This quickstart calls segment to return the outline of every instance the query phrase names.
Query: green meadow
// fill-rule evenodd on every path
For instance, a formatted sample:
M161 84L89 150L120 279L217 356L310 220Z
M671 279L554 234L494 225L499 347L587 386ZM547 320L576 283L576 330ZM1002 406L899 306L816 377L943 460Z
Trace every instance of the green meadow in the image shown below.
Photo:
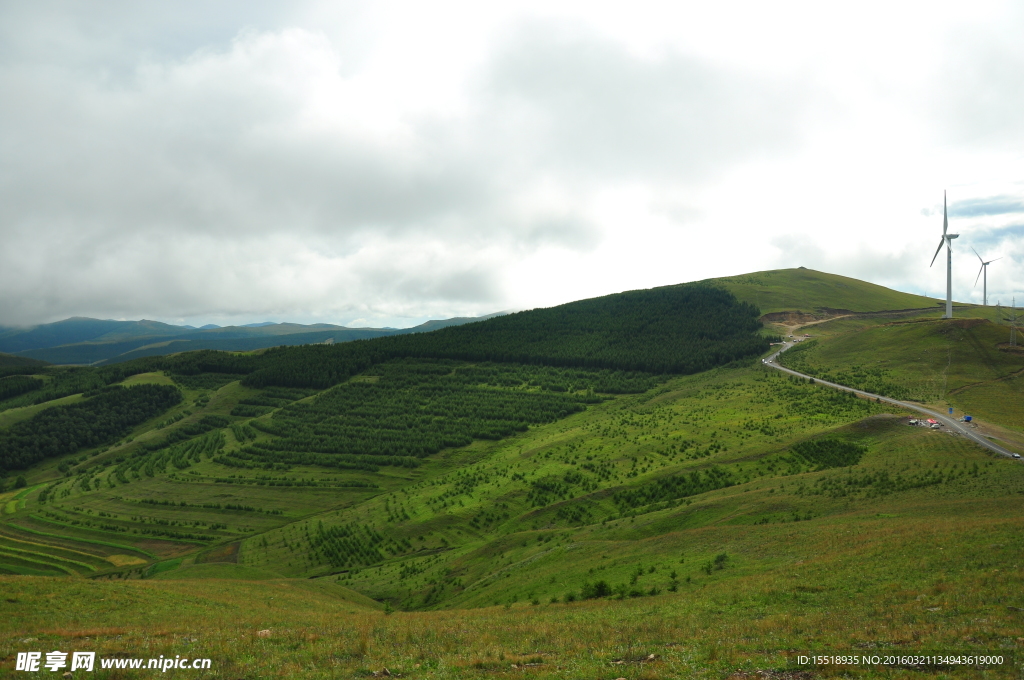
M878 312L928 308L938 311L939 300L893 290L868 282L800 267L791 269L765 271L709 280L730 291L740 299L757 305L763 314L790 312L813 314L828 310L838 313L846 312Z
M809 332L816 337L788 352L782 358L783 364L806 373L889 396L931 404L943 409L951 405L957 412L969 414L1018 433L1024 433L1024 383L1024 354L1009 348L1010 329L985 318L969 317L950 320L920 318L870 323L840 320L816 325ZM1019 446L1024 441L1018 438L1013 441Z
M377 677L471 678L1021 677L1024 468L945 432L908 426L905 412L770 370L753 353L686 375L630 369L618 348L615 366L565 366L565 350L555 347L548 365L427 356L383 357L326 387L310 386L278 366L306 372L303 350L192 360L187 355L99 376L113 405L125 403L117 386L175 388L181 399L155 415L133 405L138 423L109 429L111 439L10 472L0 499L0 660L8 665L21 650L80 649L110 655L210 657L214 677ZM838 318L805 328L814 338L783 356L785 364L820 377L902 398L968 409L995 433L1020 431L1019 400L1013 398L1024 359L1001 348L1006 329L984 318L948 321L904 314L911 296L803 269L748 275L758 292L741 301L797 299L806 286L806 301L767 310L822 314L821 309L900 313ZM809 649L824 653L998 651L1009 659L1001 669L798 668L795 656ZM820 302L848 284L860 307L836 294L833 305ZM130 677L105 670L94 677Z

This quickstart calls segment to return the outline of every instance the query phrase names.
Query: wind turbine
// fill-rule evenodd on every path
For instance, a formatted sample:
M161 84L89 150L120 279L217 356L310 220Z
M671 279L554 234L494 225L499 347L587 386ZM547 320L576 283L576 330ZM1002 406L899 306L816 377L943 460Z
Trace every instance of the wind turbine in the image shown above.
M1001 257L987 262L983 261L981 257L973 247L972 248L981 263L978 276L976 278L975 287L983 272L984 273L983 292L983 306L987 306L987 266L998 259L1002 259Z
M959 236L959 234L948 234L948 221L946 205L946 195L944 190L944 209L943 232L942 239L930 265L932 266L939 252L942 248L944 243L947 248L947 281L946 314L941 318L952 319L952 303L951 288L952 284L951 277L951 241Z

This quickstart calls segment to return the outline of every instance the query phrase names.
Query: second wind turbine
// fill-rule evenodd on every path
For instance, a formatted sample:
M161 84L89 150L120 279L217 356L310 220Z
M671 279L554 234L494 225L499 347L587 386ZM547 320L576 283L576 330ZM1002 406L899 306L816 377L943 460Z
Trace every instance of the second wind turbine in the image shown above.
M978 276L976 278L975 287L979 279L984 273L983 294L983 306L987 306L987 266L993 262L1001 258L996 258L987 262L983 260L976 250L972 247L973 250L981 263Z
M944 243L947 248L947 284L946 307L945 315L941 318L951 319L953 315L952 312L952 303L951 288L952 284L951 273L951 243L952 239L958 238L959 234L948 234L948 221L946 203L946 195L944 190L943 232L942 239L936 251L930 266L932 266Z

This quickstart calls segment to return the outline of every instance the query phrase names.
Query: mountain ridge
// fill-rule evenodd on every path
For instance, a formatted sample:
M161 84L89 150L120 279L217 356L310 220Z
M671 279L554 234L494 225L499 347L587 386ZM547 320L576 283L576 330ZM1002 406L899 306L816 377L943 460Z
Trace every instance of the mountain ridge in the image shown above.
M147 320L131 321L102 320L85 317L74 317L61 321L23 329L6 328L0 334L0 352L58 364L89 365L192 350L211 349L227 351L248 351L276 346L348 341L389 335L422 332L489 319L506 313L498 312L478 317L459 317L428 321L408 329L376 328L356 328L324 323L306 325L286 322L264 322L249 325L202 328L175 326Z

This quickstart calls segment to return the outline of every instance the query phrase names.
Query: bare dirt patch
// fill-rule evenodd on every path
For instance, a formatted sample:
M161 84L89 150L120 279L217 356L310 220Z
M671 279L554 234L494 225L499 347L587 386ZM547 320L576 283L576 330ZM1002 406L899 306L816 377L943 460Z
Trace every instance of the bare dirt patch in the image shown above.
M196 563L237 563L240 542L235 542L215 548L196 559Z
M151 552L163 558L171 558L194 552L197 546L193 544L164 541L157 539L146 539L148 540L134 541L130 544Z

